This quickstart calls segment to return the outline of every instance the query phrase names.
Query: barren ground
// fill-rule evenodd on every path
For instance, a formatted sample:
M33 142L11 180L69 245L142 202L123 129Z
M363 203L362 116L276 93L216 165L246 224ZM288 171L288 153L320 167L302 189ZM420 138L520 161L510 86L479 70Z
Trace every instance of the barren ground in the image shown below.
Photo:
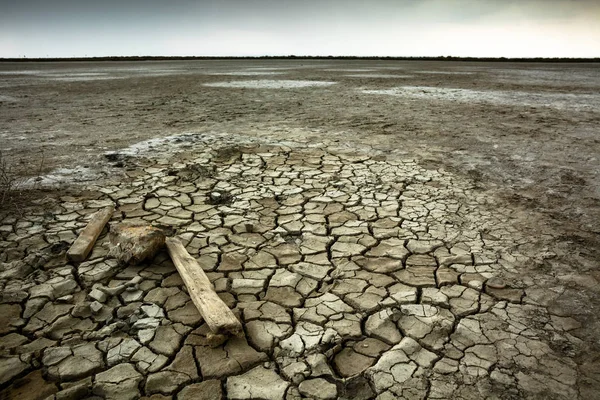
M33 203L0 214L0 349L0 398L202 398L265 399L328 398L600 399L599 289L600 231L600 69L597 64L542 64L283 60L279 61L233 61L0 64L0 150L35 197ZM107 254L108 235L102 236L87 263L67 263L63 254L94 211L113 202L118 208L111 223L142 220L173 228L201 263L223 299L239 314L246 336L212 347L206 340L207 331L166 253L138 267L119 268ZM99 287L122 285L139 275L142 281L113 296L99 296ZM219 193L228 201L215 201L211 193Z

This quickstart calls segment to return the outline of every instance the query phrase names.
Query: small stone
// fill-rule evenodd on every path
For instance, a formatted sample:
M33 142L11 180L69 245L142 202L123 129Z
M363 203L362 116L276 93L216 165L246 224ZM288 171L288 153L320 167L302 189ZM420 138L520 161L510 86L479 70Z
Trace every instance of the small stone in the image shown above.
M138 332L138 337L139 341L143 344L147 344L148 343L154 338L155 330L153 329L143 329Z
M140 330L150 330L154 331L160 324L160 320L155 318L144 318L137 320L133 325L133 329Z
M379 340L372 338L367 338L362 341L357 343L353 348L355 352L371 357L377 357L385 351L386 351L391 347L383 342Z
M74 297L73 295L65 295L67 296L63 296L57 299L56 301L60 303L66 303L70 304L73 303Z
M97 314L102 310L103 306L100 302L96 301L95 301L91 303L90 304L90 309L93 314Z
M497 277L493 277L488 280L487 279L486 286L493 289L502 289L506 288L506 283L501 279Z
M104 292L96 288L93 288L88 295L91 299L98 301L96 302L104 303L108 298L107 294Z
M129 303L136 302L142 300L144 296L144 292L141 290L137 290L133 289L135 290L127 290L121 294L121 297L125 303Z
M164 313L162 309L158 306L154 304L149 304L151 305L143 305L141 308L144 313L149 317L154 318L162 318L164 317Z

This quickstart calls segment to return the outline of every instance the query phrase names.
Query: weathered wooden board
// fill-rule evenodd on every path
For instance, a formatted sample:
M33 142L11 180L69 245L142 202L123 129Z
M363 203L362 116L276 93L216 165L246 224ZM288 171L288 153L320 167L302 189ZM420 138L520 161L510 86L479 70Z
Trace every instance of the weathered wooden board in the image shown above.
M229 308L216 293L212 284L199 264L187 251L179 239L175 238L166 238L166 244L169 254L175 265L182 279L188 290L188 293L196 307L212 332L217 334L228 333L238 336L243 336L243 330L240 322Z
M110 219L114 211L114 206L109 206L95 213L92 217L88 224L83 230L67 252L68 259L77 262L83 262L92 249L98 237L106 224Z

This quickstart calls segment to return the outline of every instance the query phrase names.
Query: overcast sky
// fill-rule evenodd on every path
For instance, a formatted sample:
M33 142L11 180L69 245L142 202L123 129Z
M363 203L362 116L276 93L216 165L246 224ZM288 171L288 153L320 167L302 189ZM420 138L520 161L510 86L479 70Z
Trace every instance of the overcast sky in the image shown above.
M437 56L442 55L487 57L600 57L600 0L303 0L0 0L0 57L69 57L123 55L166 55L243 56L274 55Z

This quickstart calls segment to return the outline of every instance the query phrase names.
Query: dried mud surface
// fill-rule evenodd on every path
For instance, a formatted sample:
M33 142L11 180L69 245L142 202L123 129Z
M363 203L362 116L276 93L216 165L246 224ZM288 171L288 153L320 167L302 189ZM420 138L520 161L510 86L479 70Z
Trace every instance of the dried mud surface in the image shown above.
M0 149L30 186L50 189L16 213L4 210L0 218L0 336L0 398L62 399L91 398L370 399L417 398L440 399L593 399L600 393L599 294L600 179L597 166L600 153L600 68L596 65L311 61L286 60L113 63L54 63L0 64ZM203 266L221 297L234 309L245 327L245 338L214 345L166 252L139 267L120 268L108 254L108 235L103 235L86 263L67 263L64 252L96 209L111 204L118 206L111 222L145 221L174 231Z

